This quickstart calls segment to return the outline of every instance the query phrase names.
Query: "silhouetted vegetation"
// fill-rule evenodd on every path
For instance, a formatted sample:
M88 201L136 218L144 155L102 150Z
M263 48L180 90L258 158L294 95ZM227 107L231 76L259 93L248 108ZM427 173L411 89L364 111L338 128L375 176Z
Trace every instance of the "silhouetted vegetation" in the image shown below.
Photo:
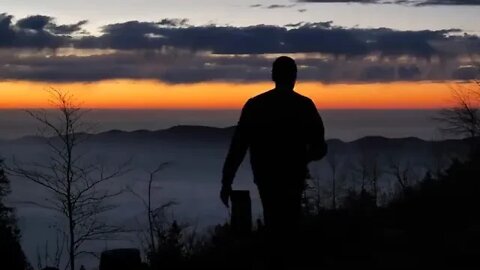
M411 186L400 188L391 200L383 206L377 206L375 195L365 189L358 191L350 190L336 208L323 209L305 214L295 246L287 247L290 257L286 260L294 260L297 269L341 269L347 267L377 269L402 269L425 268L474 269L479 266L477 259L480 254L478 246L480 239L480 214L478 210L480 185L478 178L480 174L480 155L476 154L463 162L456 160L440 177L434 178L428 172L423 180ZM216 226L208 237L202 240L198 239L194 249L187 253L181 235L181 230L174 223L168 231L163 252L157 253L158 261L169 262L162 269L268 269L267 254L264 231L260 228L245 236L237 236L231 232L228 224ZM277 261L285 264L285 258L278 256Z
M298 269L335 269L348 267L378 269L404 269L434 267L440 268L473 269L479 265L476 259L480 253L478 246L480 239L480 213L478 212L480 183L478 177L480 170L480 155L473 154L463 161L455 160L440 176L434 177L429 173L420 181L407 187L400 187L389 202L379 206L373 193L369 188L355 190L351 189L341 196L335 209L331 205L331 201L327 200L326 205L305 213L295 246L286 247L290 258L278 258L278 262L293 261ZM233 234L228 224L214 226L207 234L196 234L190 227L181 225L177 222L163 220L160 226L155 224L155 247L147 255L150 269L269 269L268 252L264 229L261 223L250 234L240 236Z
M9 180L4 173L3 166L3 162L0 158L0 269L19 270L31 269L20 245L20 232L17 226L14 211L14 209L9 207L5 204L5 198L10 192L10 184Z
M54 89L50 89L51 101L57 113L56 117L49 117L46 110L26 111L42 125L42 134L48 147L49 157L45 162L25 164L16 162L6 170L12 175L29 181L48 191L50 196L42 202L31 202L31 203L60 215L66 219L60 221L58 226L67 243L68 259L67 264L71 270L76 270L75 264L77 256L90 253L82 248L87 241L96 241L109 239L110 235L122 232L122 228L108 223L102 215L116 207L110 200L120 194L122 190L112 188L111 182L129 170L126 162L111 171L100 161L88 161L83 155L77 151L79 144L86 140L84 132L89 131L82 119L85 112L70 92ZM107 184L111 185L106 189Z
M456 85L451 88L454 104L451 108L443 109L440 113L436 120L442 124L441 128L444 132L463 137L474 138L480 135L480 117L479 113L480 97L480 81L475 81L473 86L465 86L461 84Z

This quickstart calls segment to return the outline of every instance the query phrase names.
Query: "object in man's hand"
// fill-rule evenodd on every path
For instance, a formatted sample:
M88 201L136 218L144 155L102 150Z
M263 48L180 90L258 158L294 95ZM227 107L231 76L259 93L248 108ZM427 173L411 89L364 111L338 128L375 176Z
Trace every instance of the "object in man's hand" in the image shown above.
M251 232L252 226L252 216L251 201L249 191L241 190L233 190L230 195L232 211L231 214L231 223L232 231L237 234L247 234Z
M102 252L101 257L99 270L125 270L140 269L141 265L140 251L137 249L115 249L113 250L109 250Z

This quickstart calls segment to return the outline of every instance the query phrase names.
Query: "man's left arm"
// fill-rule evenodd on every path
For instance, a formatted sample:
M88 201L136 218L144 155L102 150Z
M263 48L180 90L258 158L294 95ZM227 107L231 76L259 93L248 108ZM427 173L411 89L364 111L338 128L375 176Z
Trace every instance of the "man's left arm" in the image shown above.
M323 122L321 117L313 101L310 101L308 112L309 118L308 128L307 132L310 133L307 135L308 139L308 145L309 143L307 154L307 162L309 162L322 159L327 153L327 145L325 139L325 131Z

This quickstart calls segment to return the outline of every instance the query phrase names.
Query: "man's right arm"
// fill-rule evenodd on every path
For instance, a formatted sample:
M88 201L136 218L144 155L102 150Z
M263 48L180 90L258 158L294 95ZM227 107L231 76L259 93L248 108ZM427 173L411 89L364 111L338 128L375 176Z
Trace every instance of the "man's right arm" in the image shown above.
M222 186L220 193L220 197L225 206L229 207L229 199L231 191L231 187L236 173L245 156L249 146L249 135L250 123L251 119L249 115L250 115L249 101L245 105L243 109L237 126L235 130L229 150L223 167Z
M249 146L249 130L251 118L250 115L250 101L245 104L241 114L240 119L234 133L230 147L224 164L223 171L222 184L225 186L230 186L233 182L236 173L245 156Z

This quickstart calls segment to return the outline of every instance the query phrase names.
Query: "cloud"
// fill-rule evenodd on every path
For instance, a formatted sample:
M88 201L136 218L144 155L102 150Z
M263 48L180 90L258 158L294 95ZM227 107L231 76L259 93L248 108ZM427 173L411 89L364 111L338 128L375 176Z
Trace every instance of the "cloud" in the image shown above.
M299 0L296 2L311 3L348 3L371 4L396 4L416 6L444 5L470 5L474 6L476 5L480 5L480 0Z
M296 2L313 3L379 3L383 1L381 0L300 0Z
M154 50L138 51L119 51L107 54L93 55L85 57L72 55L42 55L42 52L34 52L29 56L23 51L23 57L16 57L15 52L10 50L0 52L0 79L57 82L90 82L111 79L151 79L169 83L194 83L212 81L245 82L265 81L270 79L272 57L261 55L217 55L173 49L158 51ZM464 64L464 60L456 59L447 59L443 61L430 61L413 58L404 60L357 58L350 59L330 57L314 54L312 55L291 55L296 58L299 69L299 80L329 83L405 81L466 79L478 77L480 73L478 68Z
M72 47L82 49L144 50L153 49L174 48L195 51L206 51L216 54L268 54L291 53L320 53L352 57L378 53L383 56L393 56L406 55L427 58L444 54L441 48L435 44L453 42L451 35L461 32L457 29L410 31L402 31L385 28L347 28L336 26L331 22L289 24L287 26L259 25L244 27L209 25L201 26L188 25L188 19L164 19L157 22L127 21L129 22L110 24L102 27L100 36L82 35L73 37L69 36L82 33L85 20L69 25L56 25L52 17L39 15L31 16L19 20L13 25L11 16L4 14L0 17L0 46L5 47L32 48L48 48L55 49L63 47ZM456 37L456 43L467 43L480 44L477 36L475 41L470 37Z
M395 68L390 66L386 66L376 65L375 66L371 66L364 69L361 74L360 79L361 81L374 82L392 81L395 80Z
M196 51L207 51L217 54L240 54L321 53L337 55L354 56L366 55L372 53L379 53L384 56L410 55L418 57L429 58L443 53L434 46L434 42L447 42L451 39L449 35L461 32L457 29L450 29L434 31L429 30L421 31L401 31L385 28L362 29L358 28L346 28L335 26L330 22L290 24L286 26L260 25L245 27L208 25L204 26L172 27L164 27L154 22L129 21L124 23L111 24L103 27L101 36L84 37L75 43L75 47L82 48L119 49L124 50L160 49L168 47Z
M172 83L191 83L209 81L229 81L236 82L269 80L272 58L279 54L289 54L296 58L299 66L299 79L304 81L339 82L363 82L413 80L445 80L478 77L479 70L475 62L480 62L480 37L473 35L467 35L456 29L413 31L403 31L386 28L349 28L336 26L332 21L311 23L303 22L283 26L259 25L244 27L209 25L198 26L190 25L186 19L165 19L155 22L130 21L102 26L100 35L87 35L82 28L86 21L68 25L56 24L54 18L46 16L32 16L16 21L7 14L0 14L0 79L71 82L80 81L87 82L110 79L152 79Z
M406 81L419 79L422 73L422 72L418 66L411 64L410 65L400 66L398 68L398 79L402 80L406 80Z
M277 9L286 8L290 8L295 6L295 4L285 5L273 4L268 6L265 8L270 9Z
M4 14L0 14L0 47L3 47L12 46L15 37L15 33L11 27L12 21L13 16L8 15L3 13Z
M209 81L259 81L269 77L270 60L253 56L247 57L212 57L203 54L173 50L166 51L148 51L140 52L136 51L122 52L84 57L74 56L53 56L45 57L39 53L33 53L28 57L14 57L10 51L0 52L0 79L60 82L88 82L111 79L152 79L170 83L189 83Z
M83 26L89 22L86 20L82 20L74 24L65 24L61 25L51 24L47 25L47 29L51 31L53 33L57 35L69 35L77 33L87 33L82 29L82 25Z
M459 66L453 73L453 78L457 79L458 80L468 80L479 79L480 77L480 66L470 65L462 65L464 66Z
M249 7L254 8L259 8L272 9L276 9L291 8L296 6L296 4L287 4L289 5L283 4L273 4L265 6L261 4L254 4L249 6Z
M77 23L68 25L58 25L54 22L54 18L49 16L39 15L30 16L20 19L15 24L13 20L13 16L4 13L0 15L0 47L23 48L33 48L40 49L47 48L54 49L62 47L74 46L74 40L69 35L82 32L82 26L88 22L84 20Z
M480 5L480 0L425 0L421 1L416 1L418 6L435 5Z
M186 26L187 26L189 20L184 18L185 19L171 18L166 18L164 19L163 19L156 24L160 25L173 27Z
M22 29L24 29L40 31L44 30L45 28L53 19L52 17L40 15L33 15L35 16L30 16L19 20L16 24L16 26Z

